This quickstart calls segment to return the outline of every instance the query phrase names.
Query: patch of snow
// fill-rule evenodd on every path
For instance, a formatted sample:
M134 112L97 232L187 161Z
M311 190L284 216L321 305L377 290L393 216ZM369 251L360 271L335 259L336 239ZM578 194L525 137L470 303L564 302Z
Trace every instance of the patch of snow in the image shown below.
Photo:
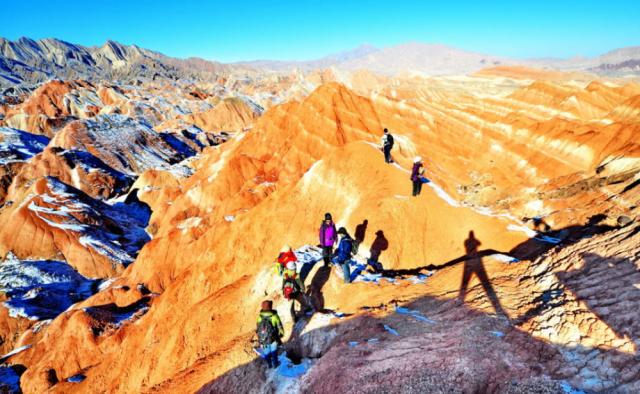
M114 314L115 322L115 326L122 326L126 322L133 322L140 318L147 313L150 307L146 305L138 309L130 312Z
M399 335L397 331L393 329L386 325L384 325L384 328L388 331L395 335L396 336L398 336Z
M308 369L304 362L297 365L293 364L291 360L286 356L286 352L283 352L278 359L280 363L278 370L280 375L291 378L296 378L300 375L305 373Z
M510 263L519 262L520 260L510 256L502 254L493 254L488 257L491 257L495 259L506 263Z
M108 289L115 281L119 279L119 277L115 277L117 278L113 278L107 279L102 281L98 287L98 291L102 291Z
M432 324L437 324L437 322L428 319L422 316L414 315L414 317L422 321Z
M79 374L68 378L68 381L72 383L79 383L86 379L85 375Z
M178 163L170 166L161 166L155 167L155 170L162 171L166 171L172 174L176 178L181 179L185 179L191 176L195 173L195 170L183 164Z
M234 220L235 218L235 216L225 216L224 218L225 220L230 222Z
M411 311L407 309L402 307L396 306L395 309L396 312L407 314L417 314L421 312L414 310L415 311Z
M46 137L7 127L0 127L0 164L5 164L18 161L25 161L39 153L47 146L50 140Z
M5 291L9 300L1 304L8 309L11 317L23 317L32 320L45 320L53 318L76 303L87 298L93 294L93 288L96 280L86 278L81 275L65 262L55 261L24 261L10 258L0 265L0 291Z
M33 326L33 332L35 333L37 332L43 327L50 324L54 320L52 319L47 319L39 322Z
M565 393L570 394L586 394L585 392L572 388L569 384L565 382L561 382L561 386Z
M9 353L1 357L0 358L1 359L7 359L12 356L22 352L32 347L34 345L28 345L16 349Z

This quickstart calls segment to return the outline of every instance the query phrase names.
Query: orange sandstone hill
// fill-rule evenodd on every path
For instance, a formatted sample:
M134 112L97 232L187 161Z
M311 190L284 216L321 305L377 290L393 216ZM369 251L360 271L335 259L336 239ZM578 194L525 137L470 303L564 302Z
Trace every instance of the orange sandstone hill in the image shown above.
M3 338L4 350L17 352L4 357L24 393L220 393L311 393L446 392L477 393L558 392L572 388L597 392L636 393L640 388L636 350L638 325L631 312L640 301L637 289L638 224L634 223L638 205L639 154L636 116L640 85L609 86L595 81L584 88L539 81L502 95L445 94L420 82L395 90L393 80L360 74L346 82L356 84L359 94L334 80L340 75L331 72L299 77L289 89L304 98L272 106L262 114L243 100L196 93L193 101L169 89L100 88L100 109L85 119L57 104L54 111L78 118L26 153L18 175L8 175L7 201L0 213L0 248L7 257L0 270L11 274L29 259L73 266L85 278L113 278L95 282L59 312L35 313L27 291L5 290L0 326L18 339ZM317 228L326 211L361 241L350 285L343 285L341 269L318 267ZM255 321L262 300L272 298L285 326L283 366L269 372L253 350ZM308 288L309 313L292 316L271 263L285 243L296 249ZM422 157L428 179L419 198L410 196L409 170L415 156ZM385 164L379 146L384 127L395 135L394 164ZM212 134L223 144L187 151L210 132L226 131L227 124L236 133ZM62 160L72 153L79 164L86 153L100 162L80 171ZM101 192L94 183L113 184L112 194Z

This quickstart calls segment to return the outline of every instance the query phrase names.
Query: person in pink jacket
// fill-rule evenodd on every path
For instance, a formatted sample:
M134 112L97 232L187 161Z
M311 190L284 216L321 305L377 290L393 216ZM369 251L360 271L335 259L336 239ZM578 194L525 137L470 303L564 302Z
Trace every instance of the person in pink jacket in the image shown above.
M327 267L330 265L333 252L333 247L337 241L337 232L336 227L332 220L332 217L330 213L326 213L324 222L321 225L319 231L319 237L320 245L323 250L323 254L324 266Z

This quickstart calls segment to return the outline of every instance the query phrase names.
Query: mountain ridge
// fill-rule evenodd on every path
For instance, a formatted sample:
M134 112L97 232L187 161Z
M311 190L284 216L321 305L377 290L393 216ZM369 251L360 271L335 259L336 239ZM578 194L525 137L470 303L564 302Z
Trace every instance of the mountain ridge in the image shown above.
M52 78L67 79L75 79L79 78L97 82L103 79L110 80L120 80L130 84L159 79L175 80L180 79L189 79L202 82L210 82L233 74L246 75L260 75L260 71L247 66L231 65L203 60L196 61L188 59L173 58L156 51L142 48L135 45L128 46L109 39L101 46L86 47L53 38L46 38L39 40L21 37L16 42L0 37L0 86L22 83L40 83Z

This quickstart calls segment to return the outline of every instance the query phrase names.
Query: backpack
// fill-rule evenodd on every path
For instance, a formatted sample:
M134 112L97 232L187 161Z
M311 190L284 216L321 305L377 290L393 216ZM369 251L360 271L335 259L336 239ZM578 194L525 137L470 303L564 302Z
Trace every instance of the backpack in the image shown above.
M392 135L387 133L387 134L384 135L384 144L382 145L388 145L392 148L394 144L394 139Z
M290 300L295 293L297 292L298 288L298 286L295 280L297 276L297 272L296 274L293 274L293 276L289 276L288 274L284 274L285 280L284 279L283 289L284 295L287 300Z
M352 238L351 241L352 248L351 251L351 256L356 256L358 252L359 246L359 241L356 241L358 240Z
M269 345L277 341L279 337L277 329L271 322L272 315L267 316L262 316L262 319L259 324L256 332L261 345Z

